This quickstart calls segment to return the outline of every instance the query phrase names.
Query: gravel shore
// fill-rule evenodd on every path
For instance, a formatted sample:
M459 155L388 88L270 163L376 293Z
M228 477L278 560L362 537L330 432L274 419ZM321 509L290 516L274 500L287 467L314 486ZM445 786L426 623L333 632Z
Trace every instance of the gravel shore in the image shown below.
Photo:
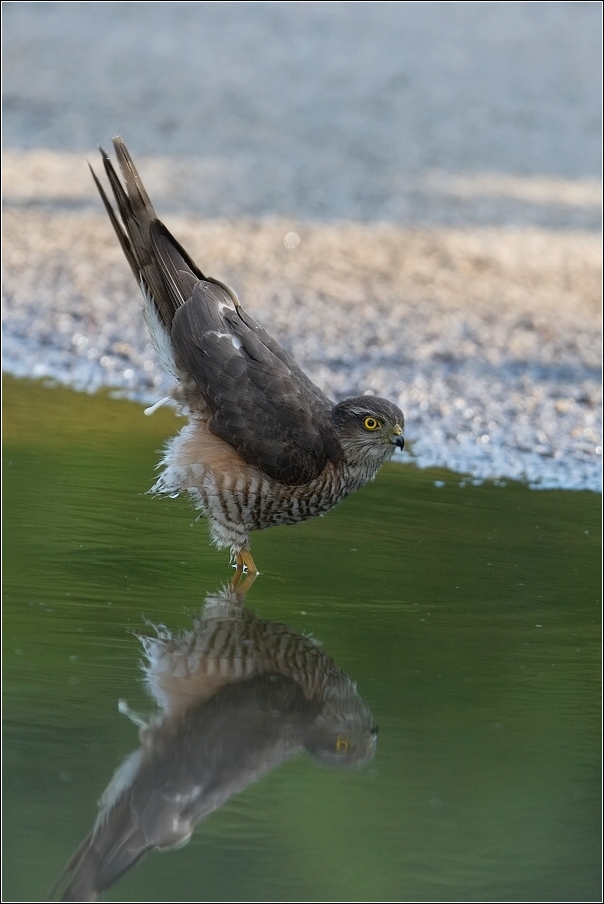
M472 479L523 479L533 486L599 490L602 459L599 4L523 3L208 3L9 3L4 4L4 370L19 376L46 377L88 392L106 386L147 403L160 399L170 384L155 360L140 313L138 292L87 171L86 157L100 170L96 140L108 147L113 132L125 137L160 216L204 270L233 284L245 305L334 399L367 391L390 397L406 412L408 447L402 459L449 468Z
M410 228L391 224L317 223L278 219L210 220L170 214L165 222L204 270L234 285L246 308L284 344L317 383L335 399L369 391L395 400L406 413L409 451L402 456L422 466L439 465L481 479L521 478L536 486L598 489L602 448L600 364L600 239L590 232L523 227ZM4 369L18 376L49 377L87 392L110 386L149 404L164 395L170 383L157 364L141 315L138 292L104 211L63 209L54 204L7 208L4 217Z

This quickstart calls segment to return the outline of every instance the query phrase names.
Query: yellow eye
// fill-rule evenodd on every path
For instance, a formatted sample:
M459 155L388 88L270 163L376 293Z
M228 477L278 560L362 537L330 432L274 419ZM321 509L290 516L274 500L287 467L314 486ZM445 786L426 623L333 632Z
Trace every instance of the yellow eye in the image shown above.
M343 735L338 735L335 746L336 751L340 752L345 751L349 749L350 745L347 739Z
M363 422L364 428L369 431L374 431L381 428L382 424L379 420L373 417L366 417Z

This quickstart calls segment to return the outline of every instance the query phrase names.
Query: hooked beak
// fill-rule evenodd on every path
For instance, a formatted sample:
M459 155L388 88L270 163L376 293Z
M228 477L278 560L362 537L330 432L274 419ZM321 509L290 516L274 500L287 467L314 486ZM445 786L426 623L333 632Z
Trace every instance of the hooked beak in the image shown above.
M402 431L402 427L398 424L394 429L393 434L392 441L394 445L398 448L402 450L404 447L404 437Z

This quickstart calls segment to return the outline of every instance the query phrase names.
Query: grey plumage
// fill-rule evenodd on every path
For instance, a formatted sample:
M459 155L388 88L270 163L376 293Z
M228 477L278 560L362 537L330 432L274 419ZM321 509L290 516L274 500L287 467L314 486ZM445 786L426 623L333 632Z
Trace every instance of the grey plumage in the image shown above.
M172 495L188 490L201 512L209 518L212 539L220 547L228 546L238 565L256 571L249 549L249 532L284 523L295 523L327 511L343 497L372 479L397 446L403 448L403 414L392 402L366 395L334 405L310 380L279 344L243 310L235 292L219 280L205 276L157 217L124 143L118 137L112 141L125 183L125 190L107 155L101 150L105 170L119 211L119 219L98 179L93 176L111 221L144 298L144 315L161 361L179 383L172 394L191 422L168 447L163 460L164 469L153 490Z
M92 901L152 849L174 849L187 843L197 823L286 758L304 748L318 763L343 768L356 768L374 757L377 729L353 682L313 640L281 625L259 619L243 606L243 596L230 588L208 598L204 609L193 630L175 636L160 628L157 637L142 638L147 658L145 670L148 688L160 705L160 712L140 728L141 747L129 756L116 772L100 802L102 808L92 830L74 854L55 888L65 886L61 901Z

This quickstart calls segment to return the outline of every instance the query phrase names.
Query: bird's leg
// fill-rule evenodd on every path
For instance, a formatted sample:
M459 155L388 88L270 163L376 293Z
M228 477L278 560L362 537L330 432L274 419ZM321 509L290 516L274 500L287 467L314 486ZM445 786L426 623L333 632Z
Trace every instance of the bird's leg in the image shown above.
M235 566L238 571L240 569L254 575L258 574L258 570L256 567L249 548L244 548L237 553L235 559Z
M237 552L234 558L235 574L230 585L231 590L236 593L238 597L243 598L259 573L256 567L249 548L245 547Z
M237 568L234 576L229 586L230 590L235 593L239 601L244 604L246 595L259 573L244 573L241 568Z

